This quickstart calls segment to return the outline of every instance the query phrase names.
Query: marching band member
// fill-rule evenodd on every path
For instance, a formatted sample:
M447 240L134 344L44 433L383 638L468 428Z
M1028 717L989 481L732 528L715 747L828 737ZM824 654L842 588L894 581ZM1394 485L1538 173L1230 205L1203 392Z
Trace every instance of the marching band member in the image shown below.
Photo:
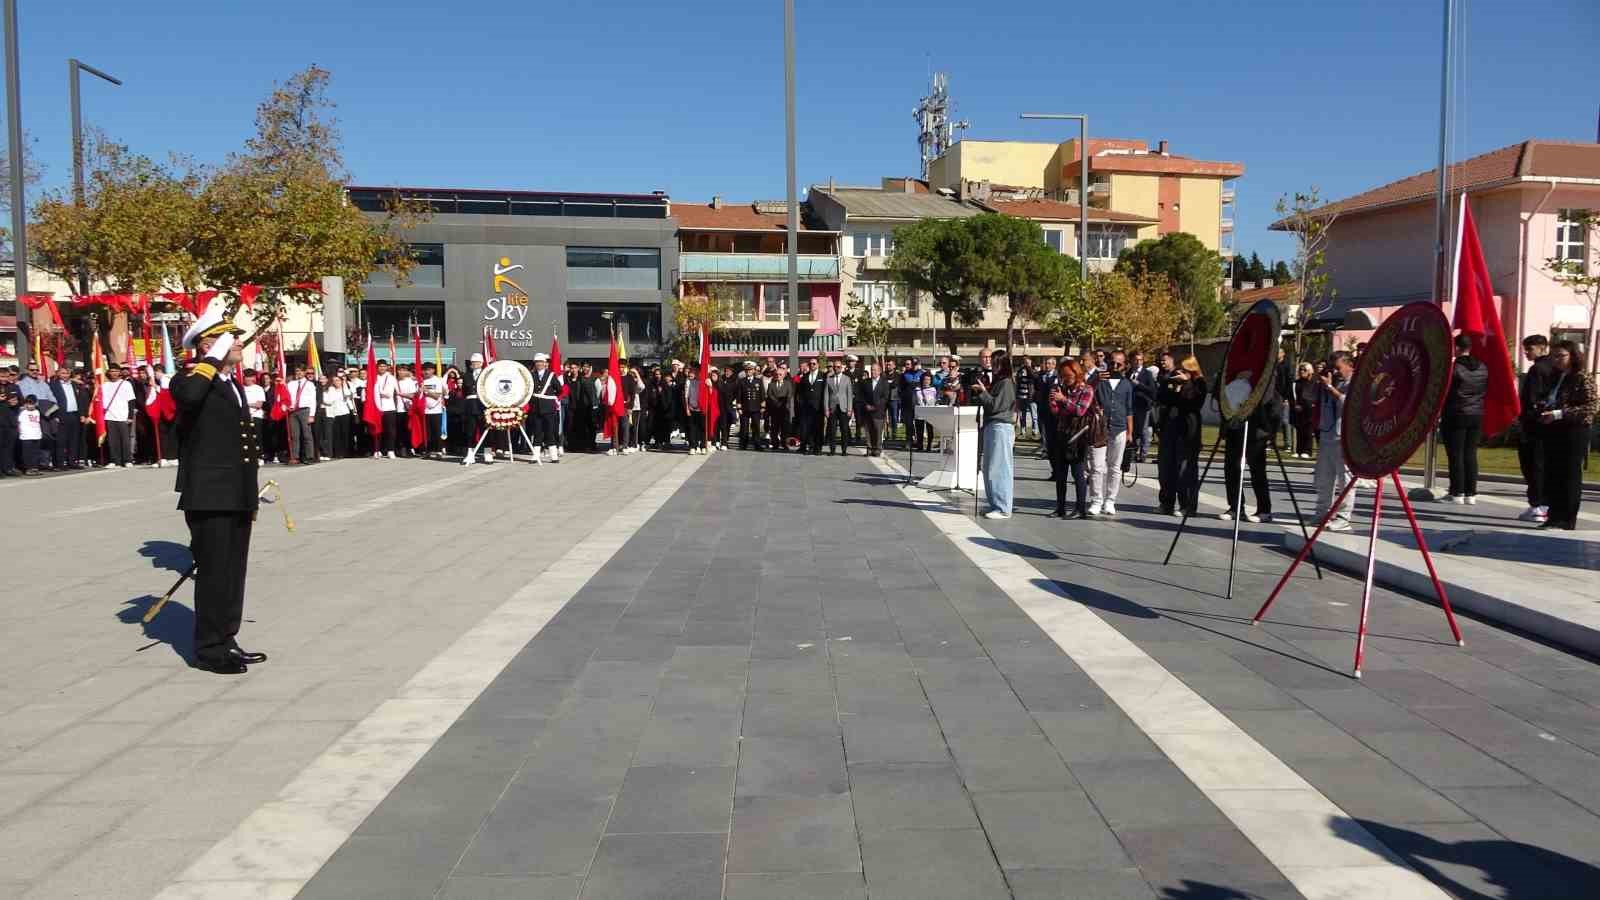
M536 353L534 357L534 397L532 403L533 432L532 439L539 445L535 452L547 454L550 462L559 462L561 450L558 415L558 404L563 381L560 375L550 370L547 353Z

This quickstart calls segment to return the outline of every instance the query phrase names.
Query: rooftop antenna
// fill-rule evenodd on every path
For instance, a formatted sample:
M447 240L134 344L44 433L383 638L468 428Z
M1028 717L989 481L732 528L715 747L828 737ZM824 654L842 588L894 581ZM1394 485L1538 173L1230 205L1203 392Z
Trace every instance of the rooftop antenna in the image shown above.
M953 122L950 118L951 106L948 93L948 76L940 71L932 74L929 94L921 99L913 112L913 118L918 122L921 178L928 179L931 163L954 144L953 132L958 129L963 130L970 126L966 121Z

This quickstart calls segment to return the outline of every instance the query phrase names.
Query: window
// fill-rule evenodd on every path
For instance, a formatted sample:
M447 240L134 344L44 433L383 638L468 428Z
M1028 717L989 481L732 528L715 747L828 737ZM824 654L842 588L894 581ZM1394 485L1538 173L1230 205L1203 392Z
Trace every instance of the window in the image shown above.
M587 247L567 247L567 264L568 287L574 289L617 289L660 290L660 253L659 249Z
M856 258L861 258L869 256L888 256L892 252L894 244L892 232L882 231L860 231L851 233L851 255Z
M611 324L617 323L632 354L634 344L655 343L661 339L661 309L659 304L622 304L568 303L568 338L574 342L608 344Z
M731 285L734 298L733 305L733 320L738 321L754 321L757 317L757 286L753 284L741 283Z
M380 356L387 356L387 340L393 334L397 348L406 351L401 355L409 360L413 323L420 328L426 360L436 332L441 342L445 341L445 304L441 302L406 303L370 300L356 305L360 315L360 329L372 335Z
M1590 211L1575 209L1563 209L1558 211L1556 233L1555 258L1564 261L1575 261L1582 271L1587 271L1587 230L1582 220Z
M908 311L905 294L899 284L894 282L857 282L855 286L855 294L858 300L872 308L888 314Z
M1116 226L1097 226L1091 225L1088 232L1088 259L1116 259L1127 245L1129 240L1126 231Z
M1044 232L1045 242L1050 248L1058 253L1063 253L1067 252L1065 248L1065 231L1060 229L1046 229Z
M436 288L444 286L444 245L440 243L418 243L408 245L408 249L416 264L409 273L411 286L427 288L431 287ZM387 269L375 268L364 282L365 286L386 287L395 287L394 273Z
M788 314L786 303L787 284L765 284L763 288L763 314L766 319L785 319ZM812 296L811 285L801 284L799 288L800 296L798 313L800 318L808 320L812 318Z

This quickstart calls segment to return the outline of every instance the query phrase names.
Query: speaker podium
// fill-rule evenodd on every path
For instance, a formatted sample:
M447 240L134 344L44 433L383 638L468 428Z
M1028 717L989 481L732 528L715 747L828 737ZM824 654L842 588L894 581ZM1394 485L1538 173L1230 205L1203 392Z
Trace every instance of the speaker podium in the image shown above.
M919 480L918 486L929 489L954 489L976 491L978 472L979 410L973 406L923 406L915 408L916 419L927 423L942 440L942 467Z

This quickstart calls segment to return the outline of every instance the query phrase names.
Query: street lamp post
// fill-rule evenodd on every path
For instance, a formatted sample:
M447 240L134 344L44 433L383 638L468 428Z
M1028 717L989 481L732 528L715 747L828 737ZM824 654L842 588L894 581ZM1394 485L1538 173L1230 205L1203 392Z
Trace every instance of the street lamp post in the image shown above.
M28 292L26 254L24 173L25 163L20 107L19 67L16 0L4 0L4 48L7 103L10 197L12 225L11 241L15 284L12 306L17 313L16 301ZM20 364L25 365L29 360L29 349L19 329L16 352Z
M87 72L114 85L121 86L122 81L96 68L83 63L73 57L68 59L70 109L72 133L73 185L75 207L82 207L85 202L84 167L84 147L82 131L80 91L80 72ZM89 294L88 274L86 261L80 259L78 269L78 289L80 296Z
M788 359L791 372L799 372L799 341L797 236L798 230L798 213L796 161L795 45L794 41L795 25L794 0L784 0L784 53L786 121L787 233L787 283Z
M1079 153L1080 159L1080 194L1079 241L1080 281L1085 291L1087 284L1087 242L1088 220L1087 212L1089 187L1087 133L1087 116L1082 114L1048 114L1025 113L1020 116L1024 119L1061 120L1077 120L1080 125Z

